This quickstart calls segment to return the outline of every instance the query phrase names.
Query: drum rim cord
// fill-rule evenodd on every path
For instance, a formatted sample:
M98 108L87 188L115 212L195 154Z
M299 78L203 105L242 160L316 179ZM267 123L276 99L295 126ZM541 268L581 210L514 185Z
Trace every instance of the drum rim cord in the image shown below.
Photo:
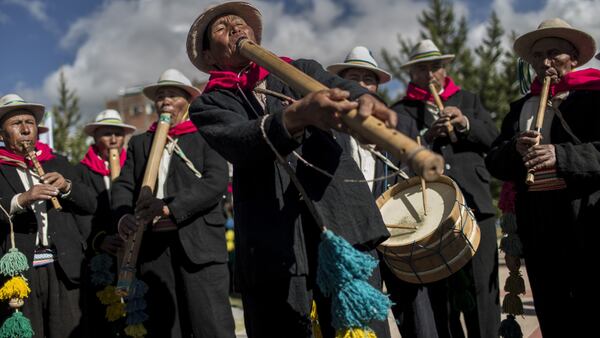
M408 265L411 269L414 276L418 279L421 284L424 284L415 267L412 261L412 257L416 248L421 248L432 253L426 257L437 255L441 258L445 266L450 272L454 273L454 272L446 259L441 253L440 249L445 236L441 236L436 245L438 251L424 246L414 241L411 245L411 251L409 256L405 258L394 255L395 258ZM451 243L457 240L461 237L465 240L471 250L475 249L470 240L463 231L465 227L467 220L461 212L459 221L460 227L460 236L453 239L449 242ZM464 208L471 217L475 217L471 209L465 204L455 199L455 203L459 205L459 207ZM383 255L383 259L386 265L390 266L387 255L388 251L388 247L384 247L382 251Z

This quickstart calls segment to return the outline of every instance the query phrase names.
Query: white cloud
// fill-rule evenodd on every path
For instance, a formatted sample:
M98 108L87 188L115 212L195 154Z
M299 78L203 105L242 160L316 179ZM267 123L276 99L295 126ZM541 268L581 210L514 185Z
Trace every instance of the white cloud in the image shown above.
M1 12L0 13L0 24L4 24L9 22L10 20L9 16Z
M43 1L39 0L5 0L5 3L11 4L19 6L23 8L35 19L41 23L49 30L54 33L58 33L58 27L54 21L50 18L46 12L46 5Z

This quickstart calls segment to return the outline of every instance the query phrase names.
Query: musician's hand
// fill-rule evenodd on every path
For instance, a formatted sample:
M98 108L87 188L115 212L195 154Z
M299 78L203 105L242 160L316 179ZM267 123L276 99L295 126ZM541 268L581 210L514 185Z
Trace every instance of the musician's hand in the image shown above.
M556 164L555 146L551 144L545 144L541 145L536 145L530 148L529 149L523 158L524 163L525 167L529 170L537 171L537 170L553 168Z
M430 144L434 142L437 137L443 137L447 136L447 132L448 130L446 124L450 121L448 117L440 117L434 122L424 135L425 140Z
M71 186L70 181L64 178L60 173L56 172L49 172L51 173L47 173L41 177L42 181L46 184L52 185L53 186L59 189L61 193L65 194L69 192L71 188Z
M121 238L125 240L126 240L128 236L136 232L139 226L134 215L132 214L127 214L122 217L119 221L117 226L118 232Z
M370 94L364 94L358 98L359 107L358 110L358 114L364 117L369 117L367 116L372 115L385 123L388 128L395 128L397 123L397 113L390 109L382 102Z
M541 138L541 134L536 131L529 130L520 133L517 138L516 143L516 149L519 154L524 157L528 153L529 149L539 143Z
M284 110L283 121L289 133L293 135L301 131L308 126L314 126L323 130L335 129L340 130L344 129L340 115L349 112L350 110L358 108L358 102L352 102L348 100L350 92L335 88L314 92L309 94L303 98L293 103Z
M458 107L448 106L441 112L441 116L449 118L449 122L454 125L457 130L464 130L468 127L468 122L467 118Z
M155 217L162 216L168 216L170 212L164 201L153 196L152 192L148 189L149 190L142 190L139 198L136 204L135 212L135 216L136 220L140 225L144 225L148 224L153 221Z
M44 200L49 200L53 197L55 197L59 194L59 190L55 187L51 185L47 184L34 184L30 189L25 192L20 194L17 199L18 204L23 207L26 207L37 201Z
M109 235L105 236L101 244L100 245L100 249L112 255L116 255L118 250L122 247L124 242L123 240L119 235L113 234L114 235Z

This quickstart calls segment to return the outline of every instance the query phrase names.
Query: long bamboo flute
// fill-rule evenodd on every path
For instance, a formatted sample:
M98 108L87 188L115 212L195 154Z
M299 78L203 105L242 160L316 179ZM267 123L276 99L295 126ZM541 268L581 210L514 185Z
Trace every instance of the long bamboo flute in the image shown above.
M388 151L405 163L408 163L416 174L428 180L435 180L442 174L444 161L442 157L420 146L413 140L394 129L387 128L383 122L372 116L365 118L359 115L356 109L342 115L342 120L348 127L368 141ZM303 95L313 92L328 89L327 87L298 69L282 60L272 53L246 38L242 38L237 42L238 50L243 56L263 67Z
M28 156L32 162L37 172L37 173L40 177L46 174L42 167L37 157L36 153L35 148L31 142L24 142L23 145L25 148L28 154ZM51 197L51 202L53 206L57 211L61 211L62 207L57 197Z
M424 216L428 215L427 214L428 206L427 198L427 194L426 181L422 178L424 177L420 177L422 192L423 204ZM417 136L417 143L420 147L421 145L421 140L420 136Z
M546 110L551 79L549 76L545 76L543 82L543 86L540 95L540 100L535 122L535 127L536 128L532 129L540 133L543 125L545 112ZM526 185L532 185L535 181L534 170L529 170L527 174L526 181ZM539 137L536 144L539 144Z
M161 113L159 119L153 140L145 170L140 193L140 197L144 190L149 190L154 193L158 175L158 171L162 154L166 144L168 133L170 127L171 117L171 113ZM128 237L125 246L125 252L122 263L120 267L116 291L119 296L123 297L127 296L135 275L137 260L142 241L145 226L139 226L136 232Z
M442 101L438 93L438 89L434 83L429 83L429 89L439 110L440 114L441 114L444 109L444 106ZM447 129L448 135L449 138L452 143L456 143L458 141L453 125L449 122L448 121L445 125Z
M109 151L109 164L111 181L114 181L120 174L121 169L120 160L120 149L116 148L110 148Z

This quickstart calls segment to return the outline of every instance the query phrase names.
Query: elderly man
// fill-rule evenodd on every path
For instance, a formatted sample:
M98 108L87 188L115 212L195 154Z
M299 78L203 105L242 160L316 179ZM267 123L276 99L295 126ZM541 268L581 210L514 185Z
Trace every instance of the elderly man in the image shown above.
M201 133L234 167L233 192L235 204L236 271L243 298L246 329L249 337L311 337L310 304L315 299L323 337L335 337L330 315L330 299L321 294L315 284L317 250L320 232L306 205L314 205L327 228L342 236L358 249L375 255L374 248L389 236L366 183L350 184L341 182L344 178L361 179L362 175L352 158L336 141L337 132L330 130L342 128L340 115L356 107L364 115L373 114L395 126L395 114L365 89L356 84L328 73L314 60L284 60L333 89L312 93L302 98L290 87L238 53L236 44L241 37L260 43L262 30L261 16L256 8L246 2L229 2L211 8L200 15L192 25L188 38L188 55L195 67L212 75L203 95L196 99L190 109L191 117ZM389 337L388 323L377 321L371 324L378 337ZM267 89L293 98L291 104L260 93L256 89ZM298 156L326 171L332 178L302 164ZM289 165L276 162L274 153L267 140L278 153L287 158ZM377 288L381 284L378 270L369 281ZM290 180L295 178L305 191L301 194Z
M449 278L426 286L433 309L439 336L462 336L462 328L460 322L460 312L463 312L469 337L491 337L497 335L500 318L498 275L498 259L496 239L495 214L490 191L490 175L484 166L484 158L498 132L489 114L482 105L478 96L460 88L447 76L446 65L453 59L454 55L441 53L437 46L430 40L422 40L411 51L410 60L401 67L408 70L411 79L405 97L392 107L399 115L399 131L413 137L422 136L425 144L443 156L446 162L445 173L457 183L465 197L468 206L472 209L481 231L481 240L476 254L470 263ZM474 297L475 306L458 308L456 299L465 296ZM435 84L437 92L445 107L440 111L429 88L431 83Z
M588 268L598 263L598 206L600 195L600 135L598 131L600 120L598 109L600 105L600 72L596 69L575 70L591 59L595 52L595 41L589 34L574 28L561 19L550 19L542 22L537 29L521 36L514 42L514 50L519 56L532 65L537 75L528 94L511 104L511 108L503 123L500 135L486 158L487 166L494 177L515 183L516 195L515 202L518 230L523 246L523 252L538 319L544 337L584 337L595 331L597 326L595 312L584 310L595 307L600 299L596 279L590 278ZM550 77L549 103L546 108L541 132L532 131L539 103L543 77ZM533 185L525 185L527 172L535 173Z
M80 280L85 248L85 239L82 234L86 232L75 219L75 214L89 214L95 210L96 200L86 187L78 181L76 171L63 156L54 154L49 146L37 141L38 133L37 127L44 113L44 105L25 102L19 95L9 94L0 99L0 139L5 143L0 149L0 202L5 210L9 211L14 224L16 246L27 256L30 269L25 272L31 291L22 310L25 316L29 318L36 336L54 338L84 336L83 329L80 324L82 314L80 306ZM24 143L34 145L38 159L46 173L41 177L28 156ZM9 228L8 221L1 217L2 249L4 254L10 247ZM55 197L63 209L58 211L49 200Z
M145 298L148 304L147 311L150 318L146 323L149 337L168 337L231 338L235 336L233 318L228 298L229 280L223 211L220 203L227 187L228 173L226 161L205 142L187 116L189 102L200 93L183 74L173 68L161 74L158 83L144 87L143 94L154 102L158 114L171 113L171 126L169 132L169 139L162 154L155 197L144 190L137 201L155 130L156 123L146 133L132 137L129 144L126 163L112 189L112 206L116 213L119 233L124 237L131 235L139 226L149 225L143 239L139 260L139 278L150 286Z
M122 246L123 242L121 238L115 231L110 204L111 172L109 165L109 149L118 149L120 169L126 160L126 151L124 147L125 136L134 132L136 127L122 123L121 115L116 110L108 109L99 113L94 122L87 124L84 128L84 132L89 136L93 137L94 141L78 166L82 181L94 192L97 200L97 210L92 216L87 216L81 221L91 223L91 232L88 236L88 254L92 260L99 260L98 254L108 254L115 256L117 252ZM96 292L102 289L107 285L91 285L84 295L89 298L87 311L90 337L101 337L114 336L115 328L108 324L105 318L106 306L102 305L96 296ZM92 272L88 277L87 286L93 280L98 280L93 274L102 272ZM113 259L113 265L108 272L116 274L116 259ZM106 284L114 284L114 280ZM95 266L94 261L90 263Z

